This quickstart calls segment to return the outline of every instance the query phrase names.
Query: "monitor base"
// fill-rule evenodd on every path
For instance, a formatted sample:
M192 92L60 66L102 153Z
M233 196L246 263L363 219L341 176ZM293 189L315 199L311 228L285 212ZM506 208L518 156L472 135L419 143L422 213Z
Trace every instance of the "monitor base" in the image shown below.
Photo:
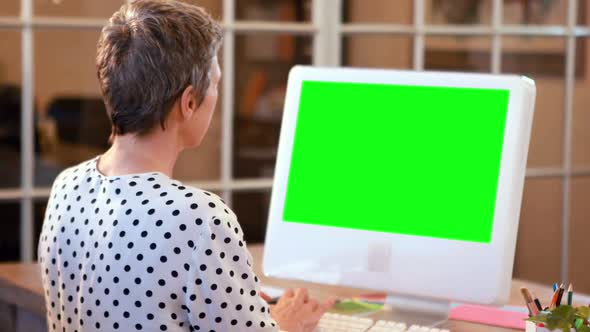
M389 295L386 300L386 307L387 309L371 315L371 319L393 321L406 323L408 327L414 324L417 325L432 327L444 327L448 319L451 306L450 302L444 301L417 298L413 297L406 297L399 295Z

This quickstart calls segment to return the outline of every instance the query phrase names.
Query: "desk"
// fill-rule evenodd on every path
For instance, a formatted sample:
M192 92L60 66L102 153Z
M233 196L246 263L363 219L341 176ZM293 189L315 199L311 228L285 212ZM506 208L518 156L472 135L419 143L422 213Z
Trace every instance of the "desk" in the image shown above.
M37 332L46 331L45 324L45 308L39 268L37 264L29 263L24 264L14 263L0 264L0 331ZM329 296L348 297L367 292L366 290L343 287L329 286L297 281L290 281L264 277L261 272L261 262L263 249L263 245L254 245L249 247L254 259L254 267L257 274L265 285L284 288L305 287L309 289L311 295L321 299ZM476 324L456 321L449 321L446 327L457 332L478 332L482 331L501 332L514 331L514 330L485 326ZM509 304L514 305L523 305L519 290L525 283L519 280L513 280ZM541 298L548 299L552 290L547 286L527 282L526 285Z

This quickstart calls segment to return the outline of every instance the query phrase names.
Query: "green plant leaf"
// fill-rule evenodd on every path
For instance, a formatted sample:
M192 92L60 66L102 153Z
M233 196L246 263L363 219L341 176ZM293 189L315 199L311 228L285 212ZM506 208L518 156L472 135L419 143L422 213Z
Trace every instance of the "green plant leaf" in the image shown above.
M536 323L546 323L547 321L547 316L549 315L541 315L537 316L532 316L527 319L527 321L530 321Z
M560 329L563 331L570 331L573 327L578 332L590 332L590 326L587 325L590 315L590 307L584 306L574 308L574 307L567 305L562 305L549 312L541 312L539 315L530 317L526 320L538 323L543 323L547 329L551 330ZM586 324L583 324L576 329L575 324L575 320L581 320Z
M576 313L578 316L579 317L588 320L586 319L590 318L590 307L586 306L582 306L575 308Z
M537 316L532 317L527 320L529 320L538 323L542 323L550 330L561 329L564 331L569 331L573 326L574 320L579 317L578 313L572 306L566 305L558 307L548 313L543 313Z

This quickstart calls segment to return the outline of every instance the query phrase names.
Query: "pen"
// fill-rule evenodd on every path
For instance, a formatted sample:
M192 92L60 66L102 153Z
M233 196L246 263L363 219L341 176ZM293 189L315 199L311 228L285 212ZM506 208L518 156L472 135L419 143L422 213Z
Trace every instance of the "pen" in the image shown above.
M534 300L534 302L536 306L539 311L543 311L543 308L541 303L539 299L537 298L539 297L533 296Z
M564 293L565 289L563 284L561 284L559 288L558 297L556 303L556 307L560 306L561 304L562 297Z
M539 313L539 311L535 304L532 296L530 292L526 287L522 287L520 290L525 300L525 302L529 311L532 315L537 316Z
M568 289L568 295L567 304L571 306L573 302L573 287L571 283L570 282Z

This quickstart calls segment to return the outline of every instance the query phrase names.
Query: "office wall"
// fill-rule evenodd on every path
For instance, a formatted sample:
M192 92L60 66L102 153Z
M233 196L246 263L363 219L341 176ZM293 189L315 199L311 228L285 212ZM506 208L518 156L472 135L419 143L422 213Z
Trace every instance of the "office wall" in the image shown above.
M20 67L21 59L20 48L21 42L20 37L20 33L10 30L0 30L0 39L3 46L0 49L0 82L20 85L21 79Z
M373 35L354 35L352 36L344 37L344 65L363 67L377 67L407 69L412 69L413 57L413 41L411 36ZM375 1L369 6L366 1L357 1L347 1L349 17L350 22L360 22L375 21L390 22L407 25L412 24L413 18L413 4L409 1L399 1L395 3L384 1Z

